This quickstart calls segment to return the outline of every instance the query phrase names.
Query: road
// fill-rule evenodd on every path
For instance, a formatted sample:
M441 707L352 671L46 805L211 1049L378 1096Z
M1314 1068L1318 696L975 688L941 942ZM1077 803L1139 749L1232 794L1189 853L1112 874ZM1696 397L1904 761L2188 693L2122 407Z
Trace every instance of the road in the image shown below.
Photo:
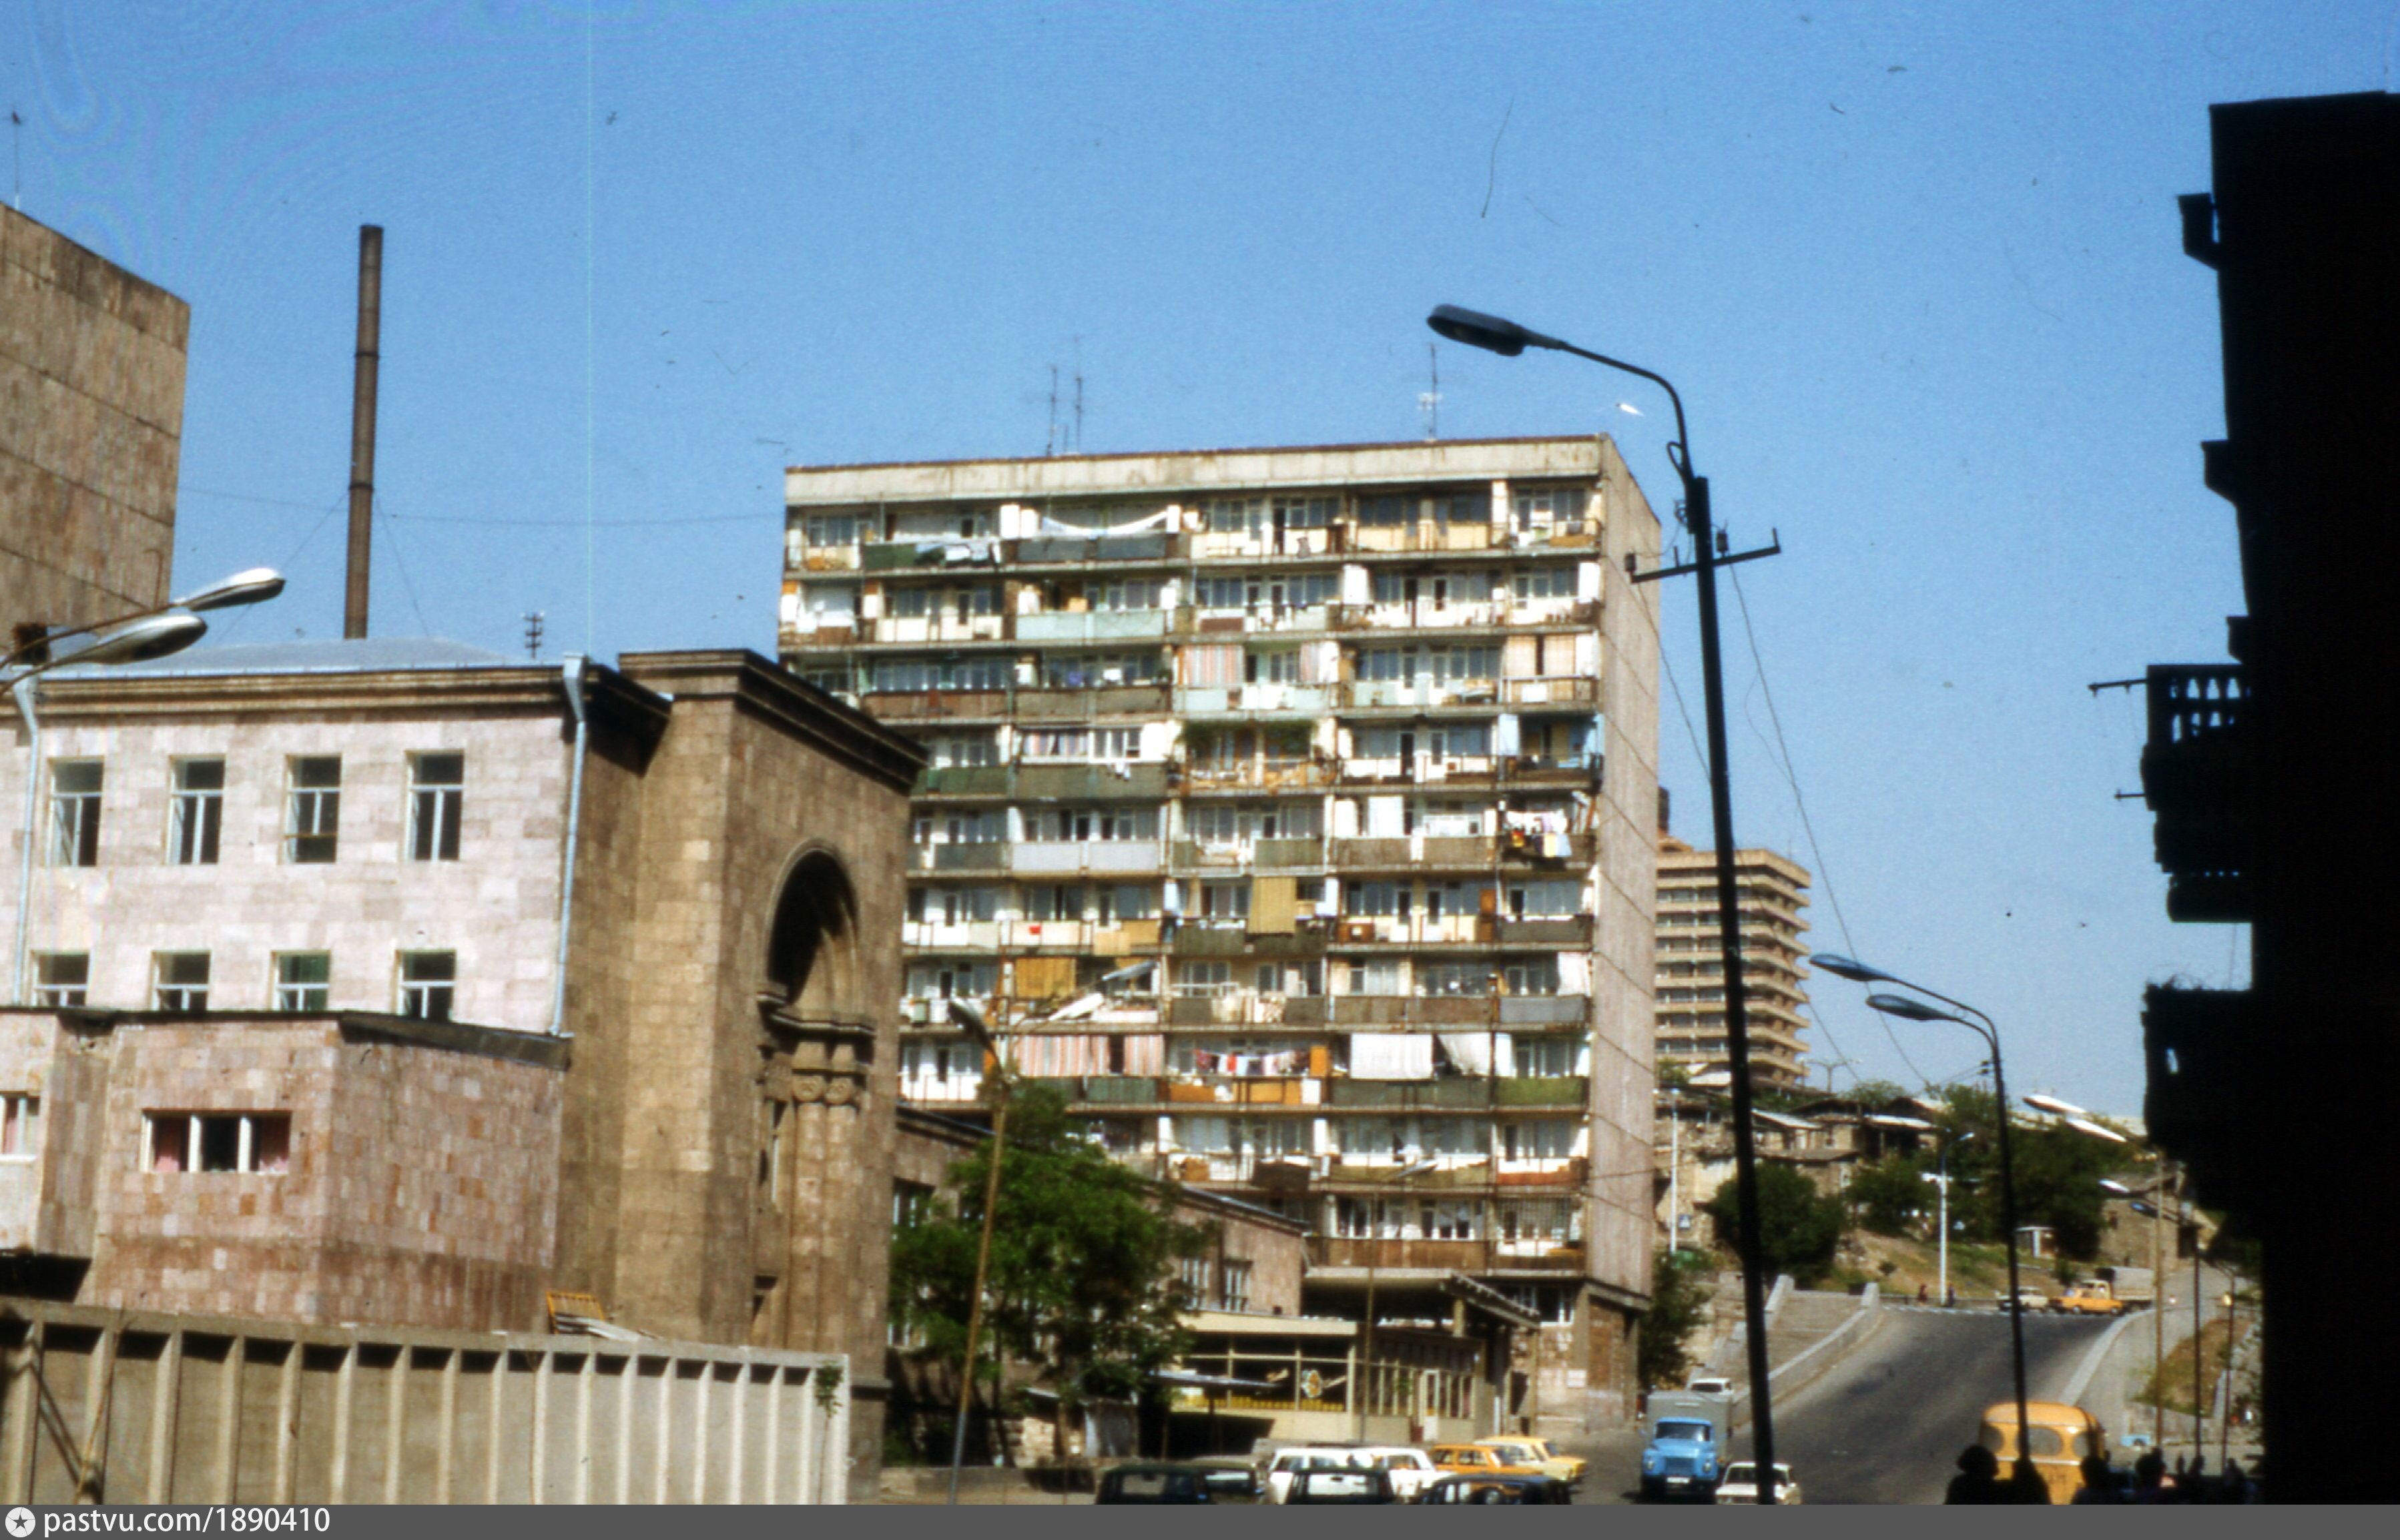
M1889 1306L1874 1334L1819 1382L1776 1410L1778 1461L1791 1465L1808 1504L1940 1503L1959 1450L1976 1439L1983 1411L2012 1397L2008 1315L1991 1307L1948 1310ZM2053 1399L2063 1393L2087 1352L2111 1323L2105 1319L2027 1315L2025 1324L2029 1397Z

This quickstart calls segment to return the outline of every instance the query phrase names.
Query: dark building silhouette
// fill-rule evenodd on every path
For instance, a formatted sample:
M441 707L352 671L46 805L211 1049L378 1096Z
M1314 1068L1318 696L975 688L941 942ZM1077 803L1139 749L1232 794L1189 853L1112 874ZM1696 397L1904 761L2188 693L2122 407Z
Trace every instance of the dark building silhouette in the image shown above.
M2218 275L2228 436L2204 446L2205 481L2235 508L2248 615L2229 621L2231 663L2153 666L2148 672L2149 738L2141 765L2172 919L2252 925L2252 988L2239 992L2153 986L2145 1002L2151 1136L2187 1168L2193 1195L2262 1245L2267 1299L2264 1395L2270 1492L2276 1501L2386 1501L2396 1333L2388 1299L2324 1267L2330 1247L2374 1244L2394 1180L2395 996L2384 975L2400 929L2390 877L2396 854L2393 706L2381 688L2400 675L2390 609L2400 516L2400 98L2376 93L2214 106L2214 193L2183 198L2185 249Z

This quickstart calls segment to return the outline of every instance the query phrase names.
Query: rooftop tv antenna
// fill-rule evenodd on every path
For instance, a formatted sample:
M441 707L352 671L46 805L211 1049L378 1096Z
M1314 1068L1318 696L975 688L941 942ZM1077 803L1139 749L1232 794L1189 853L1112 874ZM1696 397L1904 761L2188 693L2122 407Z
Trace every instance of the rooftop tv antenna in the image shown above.
M1425 438L1429 442L1439 438L1438 416L1439 402L1438 356L1435 344L1428 344L1430 388L1419 395L1418 403L1426 419Z
M544 612L527 612L524 617L525 646L529 656L535 662L539 661L546 616Z
M21 212L21 131L24 121L13 102L8 116L12 132L12 152L13 174L11 208Z
M1049 416L1047 435L1045 441L1045 457L1054 456L1057 451L1058 429L1058 369L1055 364L1050 367Z

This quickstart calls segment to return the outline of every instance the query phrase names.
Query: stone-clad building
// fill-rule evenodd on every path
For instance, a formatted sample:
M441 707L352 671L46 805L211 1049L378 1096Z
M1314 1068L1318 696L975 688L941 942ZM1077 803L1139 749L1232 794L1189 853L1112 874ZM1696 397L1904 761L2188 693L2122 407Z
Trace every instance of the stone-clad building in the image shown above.
M10 1288L127 1308L471 1329L536 1329L548 1289L596 1295L617 1322L661 1337L849 1353L871 1385L883 1344L907 792L921 759L907 742L748 652L627 654L618 665L531 666L440 641L371 641L217 647L118 670L61 669L16 692L21 720L1 757L0 932L12 941L13 1007L0 1014L0 1241Z
M189 315L186 303L15 211L0 206L0 642L19 624L81 625L165 601L171 558Z
M946 1017L943 996L978 997L1010 1018L1060 1015L1015 1041L1016 1070L1060 1083L1116 1156L1152 1174L1274 1207L1316 1230L1309 1294L1331 1310L1447 1315L1458 1290L1541 1318L1539 1361L1503 1409L1566 1431L1631 1412L1633 1325L1649 1288L1657 598L1625 566L1657 551L1658 524L1611 440L1589 436L791 469L782 653L794 670L926 745L908 882L903 1094L934 1110L976 1102L983 1057Z

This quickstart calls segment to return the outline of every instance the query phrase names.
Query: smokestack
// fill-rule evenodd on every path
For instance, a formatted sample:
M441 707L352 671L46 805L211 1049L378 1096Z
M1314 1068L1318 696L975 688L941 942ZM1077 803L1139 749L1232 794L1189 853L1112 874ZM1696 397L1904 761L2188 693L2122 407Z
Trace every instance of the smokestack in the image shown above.
M364 225L360 229L359 290L353 408L353 430L344 636L351 640L367 636L379 335L380 287L383 230L379 225Z
M1657 831L1662 835L1670 833L1670 797L1669 788L1661 784L1657 789Z

